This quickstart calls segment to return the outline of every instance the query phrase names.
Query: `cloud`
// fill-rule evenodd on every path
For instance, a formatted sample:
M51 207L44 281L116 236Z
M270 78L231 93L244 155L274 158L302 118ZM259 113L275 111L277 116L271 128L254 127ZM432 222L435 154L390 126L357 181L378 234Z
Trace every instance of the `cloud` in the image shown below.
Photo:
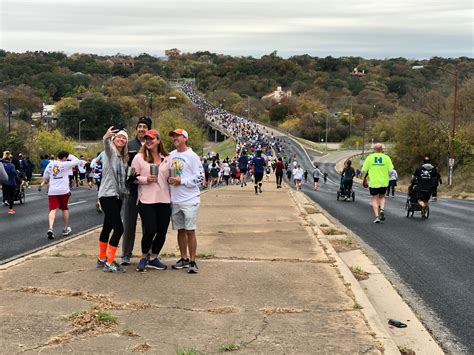
M90 52L102 54L113 54L117 52L136 54L144 52L162 55L165 49L175 47L185 51L207 50L236 55L260 55L278 49L279 53L286 56L305 53L321 56L352 55L381 58L390 56L423 57L436 55L443 56L472 56L472 3L465 0L417 0L394 0L388 3L372 0L362 2L353 0L342 1L300 0L293 1L273 0L236 1L190 0L158 1L140 0L77 0L0 0L2 29L1 48L14 51L37 50L59 50L67 52Z

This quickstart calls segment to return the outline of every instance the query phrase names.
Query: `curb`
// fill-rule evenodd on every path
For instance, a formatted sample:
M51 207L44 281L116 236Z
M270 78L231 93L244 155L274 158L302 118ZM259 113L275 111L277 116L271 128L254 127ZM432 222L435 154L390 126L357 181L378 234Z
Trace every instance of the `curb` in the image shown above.
M51 244L46 245L10 258L0 265L0 271L3 271L22 263L28 260L48 253L52 251L61 246L69 244L75 241L83 238L95 232L95 231L102 226L97 226L91 228L76 235L71 236L67 238L59 240Z
M320 241L328 257L329 258L333 258L345 284L349 284L349 289L353 294L355 299L362 307L361 311L365 318L369 327L374 333L375 339L381 343L383 347L383 353L390 354L400 354L400 351L389 333L382 324L374 307L367 297L358 281L357 281L348 267L339 256L319 227L313 226L314 238ZM303 214L305 219L308 214L304 208L302 202L298 199L294 190L289 188L290 194L300 212ZM312 201L307 198L306 195L299 195L307 201L306 203L315 207L319 207Z
M376 265L365 255L361 247L349 252L341 252L340 256L331 243L330 240L313 220L312 216L321 216L329 223L343 231L339 237L343 235L356 240L361 240L356 234L349 230L320 206L305 195L297 193L290 188L292 198L305 220L311 225L316 239L320 242L328 257L333 259L345 284L353 294L356 302L362 306L361 310L370 328L374 331L374 336L383 346L386 353L391 354L400 354L400 349L416 351L416 353L443 354L443 350L406 302ZM385 323L392 315L395 310L400 317L410 322L409 331L389 329ZM364 265L369 272L369 280L363 281L358 281L350 269L351 265ZM318 212L309 212L305 207L317 208Z

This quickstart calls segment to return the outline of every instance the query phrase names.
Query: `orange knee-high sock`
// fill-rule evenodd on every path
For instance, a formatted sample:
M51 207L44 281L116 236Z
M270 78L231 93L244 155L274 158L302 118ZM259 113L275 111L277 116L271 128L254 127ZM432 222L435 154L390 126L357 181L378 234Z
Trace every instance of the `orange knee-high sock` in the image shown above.
M111 246L109 243L107 250L107 261L108 263L112 263L115 259L115 258L117 247Z
M99 259L101 260L105 260L107 256L107 249L108 243L99 241Z

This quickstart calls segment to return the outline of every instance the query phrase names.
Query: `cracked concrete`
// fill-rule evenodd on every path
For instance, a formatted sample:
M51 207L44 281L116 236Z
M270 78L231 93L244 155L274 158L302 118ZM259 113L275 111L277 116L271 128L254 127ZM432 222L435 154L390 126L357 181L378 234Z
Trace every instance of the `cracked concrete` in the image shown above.
M1 282L0 345L2 352L15 353L42 346L42 352L51 353L73 352L126 353L139 349L154 354L175 354L178 349L188 348L203 353L221 353L224 345L235 344L240 354L343 353L380 353L379 345L361 312L353 309L353 296L341 278L333 258L328 256L299 211L286 188L277 190L273 184L264 184L264 193L256 197L251 186L222 188L203 194L198 226L198 253L207 257L198 261L200 274L190 275L182 270L135 272L136 258L125 274L105 274L95 266L98 231L3 269L0 273ZM79 337L45 346L53 338L70 332L71 327L65 317L75 312L90 309L95 305L117 317L117 325L111 332ZM176 259L177 250L175 233L170 230L164 250L164 262L171 265ZM138 230L135 254L139 253L140 232ZM317 211L308 208L306 212L315 217ZM25 352L36 353L38 349Z

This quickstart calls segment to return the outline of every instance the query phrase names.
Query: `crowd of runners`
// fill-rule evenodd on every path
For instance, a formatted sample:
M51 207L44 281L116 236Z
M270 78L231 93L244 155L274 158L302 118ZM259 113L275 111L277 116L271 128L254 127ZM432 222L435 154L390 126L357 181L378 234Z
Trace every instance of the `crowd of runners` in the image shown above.
M214 106L194 91L191 86L184 84L181 90L204 112L206 119L230 135L237 145L232 157L221 157L217 154L200 157L188 146L188 132L179 128L165 133L171 136L176 149L169 153L161 141L160 132L152 128L152 120L146 116L138 119L135 135L131 135L120 126L110 127L105 133L103 139L104 150L92 159L79 158L65 151L58 152L57 157L43 156L41 162L42 181L39 190L47 183L49 208L47 238L55 239L54 225L57 209L62 211L63 226L62 236L70 235L68 202L73 188L96 185L98 192L97 211L105 215L99 239L97 266L105 272L124 272L131 263L134 248L136 227L139 214L142 226L141 255L135 268L139 273L149 269L166 270L168 266L161 261L160 254L166 239L169 223L176 230L180 254L179 260L172 265L173 269L186 269L190 273L198 273L198 267L196 262L197 248L196 230L201 190L215 188L221 185L236 185L244 188L248 183L253 185L253 192L258 195L263 193L263 181L269 182L271 174L275 175L277 189L282 187L282 181L285 174L289 183L294 184L297 191L301 191L303 184L308 184L316 191L327 182L328 174L316 165L309 172L298 162L296 154L268 129L248 119ZM396 185L396 173L389 157L382 153L382 145L376 144L374 153L368 156L362 169L356 173L348 162L341 175L341 189L352 189L353 176L369 177L369 187L376 223L385 220L384 204L387 187ZM413 174L420 177L417 183L425 189L433 185L429 180L422 185L424 175L440 176L426 158L423 165ZM2 166L9 177L17 170L10 152L4 152ZM8 203L9 211L13 210L8 180L3 186L4 202ZM416 193L416 199L425 214L428 197L426 193ZM120 263L115 261L121 239L122 246ZM395 178L395 184L388 183Z

